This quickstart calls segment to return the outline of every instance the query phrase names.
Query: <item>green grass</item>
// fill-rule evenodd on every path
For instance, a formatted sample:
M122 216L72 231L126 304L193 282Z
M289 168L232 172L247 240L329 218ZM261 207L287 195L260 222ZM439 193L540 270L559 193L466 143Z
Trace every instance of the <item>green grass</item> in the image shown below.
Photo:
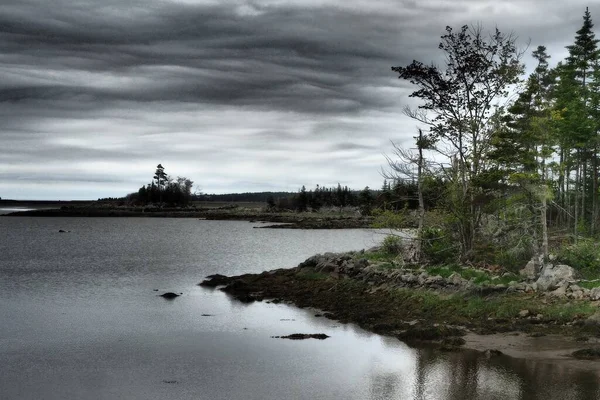
M580 281L577 285L583 288L590 289L597 288L595 287L600 287L600 280L596 280L594 281Z
M458 273L463 279L472 280L474 284L478 285L487 284L507 284L513 281L518 281L519 277L513 274L510 274L506 276L495 276L486 271L479 270L468 268L464 268L459 265L451 265L447 266L436 266L428 268L427 270L430 275L439 275L444 278L448 278L454 273Z
M471 320L485 320L489 318L502 319L509 319L518 317L521 310L529 310L531 315L543 314L543 319L554 320L560 323L571 322L574 318L590 316L597 311L597 307L585 301L574 302L560 301L550 304L543 304L539 299L529 295L521 295L511 294L483 297L463 294L443 295L436 292L405 289L398 289L393 296L404 303L416 306L422 315L433 315L438 319L465 323Z

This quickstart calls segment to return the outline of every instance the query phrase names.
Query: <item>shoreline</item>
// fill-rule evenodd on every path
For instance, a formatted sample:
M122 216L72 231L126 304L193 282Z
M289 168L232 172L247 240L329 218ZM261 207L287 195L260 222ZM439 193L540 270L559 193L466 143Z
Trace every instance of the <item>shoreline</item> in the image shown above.
M228 277L221 275L208 276L199 286L218 288L241 302L265 301L275 303L285 302L301 308L320 310L314 316L328 318L343 323L352 323L370 332L398 339L408 344L429 343L444 351L478 350L491 357L501 354L512 357L560 364L566 367L597 372L600 379L600 361L577 359L571 356L572 351L589 348L600 348L600 325L587 323L587 315L576 314L561 316L560 310L580 304L581 300L558 299L542 293L520 293L474 288L443 287L399 288L388 282L378 282L372 277L373 268L360 258L361 252L313 256L296 267ZM494 314L487 304L515 305L513 316ZM525 304L539 304L539 310L532 312L520 309ZM332 258L343 261L350 269L340 268ZM483 309L479 310L473 305L480 303ZM593 307L600 309L595 301Z
M214 208L143 208L139 207L135 208L102 207L94 206L82 207L64 206L60 208L30 210L13 212L1 216L4 217L108 217L129 218L133 217L144 218L193 218L205 220L212 220L262 222L274 224L256 227L260 229L358 229L371 228L373 217L355 216L344 214L324 213L266 212L256 209L240 209L236 207Z

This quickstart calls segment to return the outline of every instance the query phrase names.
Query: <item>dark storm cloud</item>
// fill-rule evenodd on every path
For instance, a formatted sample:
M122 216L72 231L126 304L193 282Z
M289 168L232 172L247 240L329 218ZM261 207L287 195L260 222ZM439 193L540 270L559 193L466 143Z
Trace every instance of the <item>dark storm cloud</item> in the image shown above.
M131 84L113 87L92 82L72 82L68 77L57 83L50 78L33 83L16 85L8 79L0 83L0 101L22 102L37 100L48 101L71 99L75 101L104 104L113 100L140 102L169 101L197 102L321 113L354 112L366 109L390 106L390 100L363 90L364 85L389 86L389 77L380 72L388 70L391 60L398 56L398 46L393 44L403 19L333 8L303 10L296 7L261 7L256 15L238 15L231 6L179 5L159 3L143 12L135 7L116 13L109 7L99 8L95 3L80 3L70 8L65 3L57 16L54 7L40 3L37 13L27 14L21 3L10 4L0 16L0 47L7 64L15 66L40 64L47 69L72 71L75 79L80 72L107 72L133 78Z
M504 32L514 31L522 45L531 37L531 47L546 44L556 63L580 26L585 3L577 0L568 3L539 0L489 1L405 0L317 0L211 1L189 0L3 0L0 9L0 148L0 188L14 197L42 197L50 174L66 191L70 181L78 196L96 197L121 194L139 187L125 182L146 182L159 161L174 175L187 175L200 182L205 191L239 191L265 188L296 190L300 185L328 184L347 179L349 186L363 187L380 181L379 171L390 140L410 146L416 123L402 116L402 106L416 103L408 97L412 89L391 72L390 66L407 65L413 60L443 62L436 45L445 27L479 22L487 29L497 26ZM591 7L593 17L600 11Z

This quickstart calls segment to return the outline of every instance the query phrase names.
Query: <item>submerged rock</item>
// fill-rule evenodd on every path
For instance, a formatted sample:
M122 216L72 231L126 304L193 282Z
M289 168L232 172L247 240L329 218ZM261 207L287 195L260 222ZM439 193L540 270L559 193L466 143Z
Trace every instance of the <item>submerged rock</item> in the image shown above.
M171 292L167 292L159 296L164 298L167 299L173 299L180 296L180 294L178 294Z
M286 336L272 336L272 338L277 338L295 340L302 340L314 338L315 339L322 340L331 337L323 333L313 334L303 334L297 333Z
M490 358L500 356L504 354L499 350L493 349L487 349L489 350L485 350L484 353L485 357Z

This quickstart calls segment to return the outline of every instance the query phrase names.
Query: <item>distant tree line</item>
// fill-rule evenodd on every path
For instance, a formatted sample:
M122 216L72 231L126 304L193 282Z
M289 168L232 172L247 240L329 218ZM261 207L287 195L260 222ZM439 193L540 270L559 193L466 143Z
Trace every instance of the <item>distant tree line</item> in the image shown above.
M193 195L193 201L214 202L251 202L266 203L270 197L279 198L290 196L294 194L293 192L270 192L250 192L238 193L216 194L201 194Z
M304 185L297 193L282 193L278 196L274 193L269 193L266 199L268 208L274 211L294 210L300 212L312 211L316 212L324 208L336 208L355 207L364 215L370 215L376 209L393 211L418 209L418 193L416 181L405 179L385 179L381 189L373 190L367 186L362 191L352 190L339 184L333 187L318 186L308 191ZM426 208L434 208L438 201L437 195L439 182L432 178L425 189Z

